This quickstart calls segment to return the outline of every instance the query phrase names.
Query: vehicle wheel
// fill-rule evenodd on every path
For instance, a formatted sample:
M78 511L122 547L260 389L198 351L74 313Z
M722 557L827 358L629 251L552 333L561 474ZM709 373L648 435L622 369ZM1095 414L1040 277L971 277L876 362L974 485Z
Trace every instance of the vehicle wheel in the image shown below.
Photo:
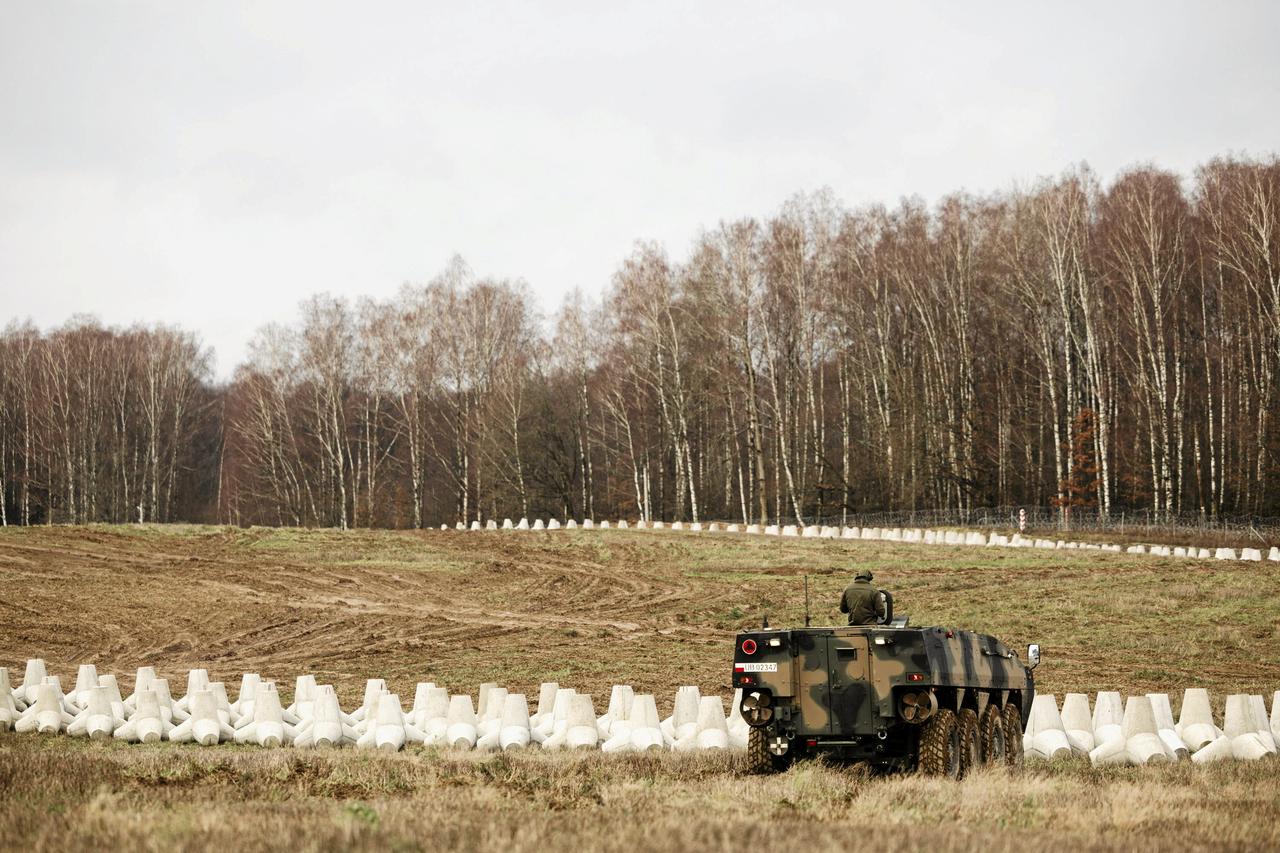
M1006 742L1003 716L999 707L990 702L980 721L980 737L982 758L985 763L999 765L1007 763Z
M960 752L961 764L960 773L961 779L981 763L979 724L977 714L971 709L966 708L961 710L958 716L957 724L960 730Z
M1011 767L1021 767L1023 762L1023 732L1022 719L1019 708L1010 701L1005 707L1002 715L1003 719L1006 745L1005 752L1006 763Z
M960 732L955 713L947 709L939 709L924 726L919 742L918 770L923 774L949 777L957 780L962 774Z
M758 774L781 772L789 766L792 757L790 750L786 756L776 756L769 752L767 745L767 739L765 729L761 728L751 728L749 733L747 755L747 769L749 773Z

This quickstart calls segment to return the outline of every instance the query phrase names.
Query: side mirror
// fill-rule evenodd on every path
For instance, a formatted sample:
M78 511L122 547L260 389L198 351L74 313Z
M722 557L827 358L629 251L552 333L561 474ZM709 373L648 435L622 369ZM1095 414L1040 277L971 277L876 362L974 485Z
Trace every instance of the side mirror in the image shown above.
M1027 658L1030 668L1033 669L1040 663L1041 657L1041 648L1039 644L1030 644L1028 647Z
M876 624L881 625L890 625L893 620L893 598L892 593L885 590L879 590L877 593L877 601L878 605L877 610L881 611L876 615Z

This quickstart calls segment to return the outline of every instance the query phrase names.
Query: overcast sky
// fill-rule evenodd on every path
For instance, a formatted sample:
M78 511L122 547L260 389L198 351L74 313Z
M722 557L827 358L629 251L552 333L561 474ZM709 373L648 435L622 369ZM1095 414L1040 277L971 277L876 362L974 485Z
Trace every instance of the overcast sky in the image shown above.
M0 324L28 316L44 328L88 312L111 324L164 321L195 329L217 351L218 375L228 377L259 324L293 318L298 301L314 292L387 297L405 281L426 282L459 252L478 274L525 279L548 313L572 287L598 294L637 238L657 239L681 257L699 228L744 215L767 216L794 192L828 186L847 204L1002 189L1086 160L1107 180L1126 165L1147 161L1185 172L1216 153L1269 153L1280 147L1280 3L709 3L234 3L230 2L88 3L0 0Z

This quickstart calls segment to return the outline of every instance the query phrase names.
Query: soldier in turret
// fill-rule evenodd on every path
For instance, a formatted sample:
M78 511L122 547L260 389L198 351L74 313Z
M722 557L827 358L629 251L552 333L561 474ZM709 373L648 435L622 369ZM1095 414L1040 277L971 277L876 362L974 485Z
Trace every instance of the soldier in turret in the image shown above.
M883 607L876 588L872 586L873 575L870 570L862 569L845 589L840 602L840 612L848 614L848 625L855 626L877 624L877 617L883 615Z

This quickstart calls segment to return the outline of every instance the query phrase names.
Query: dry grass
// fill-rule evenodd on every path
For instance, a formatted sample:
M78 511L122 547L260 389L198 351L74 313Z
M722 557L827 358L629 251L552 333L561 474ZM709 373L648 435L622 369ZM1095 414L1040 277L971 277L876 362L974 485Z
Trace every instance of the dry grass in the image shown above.
M801 620L801 574L809 573L817 620L835 619L834 599L853 568L871 567L915 621L978 628L1014 643L1044 642L1047 662L1036 672L1045 690L1170 690L1195 685L1221 692L1280 688L1280 566L1190 561L1087 552L1037 552L619 531L467 534L93 527L0 532L0 666L40 653L66 679L83 660L120 673L151 662L173 677L197 664L230 681L246 668L282 679L310 670L337 684L347 704L356 701L365 677L384 674L403 695L422 677L464 690L491 679L529 690L548 677L604 695L610 683L628 680L667 699L679 683L727 691L731 633L768 612L774 625ZM771 779L741 775L734 759L722 757L484 756L415 750L395 756L218 748L101 746L71 739L0 735L0 835L6 848L221 848L736 849L754 843L787 850L881 844L933 848L1274 848L1280 845L1280 764L1095 770L1080 761L982 775L958 785L917 778L872 778L859 769L807 763Z

